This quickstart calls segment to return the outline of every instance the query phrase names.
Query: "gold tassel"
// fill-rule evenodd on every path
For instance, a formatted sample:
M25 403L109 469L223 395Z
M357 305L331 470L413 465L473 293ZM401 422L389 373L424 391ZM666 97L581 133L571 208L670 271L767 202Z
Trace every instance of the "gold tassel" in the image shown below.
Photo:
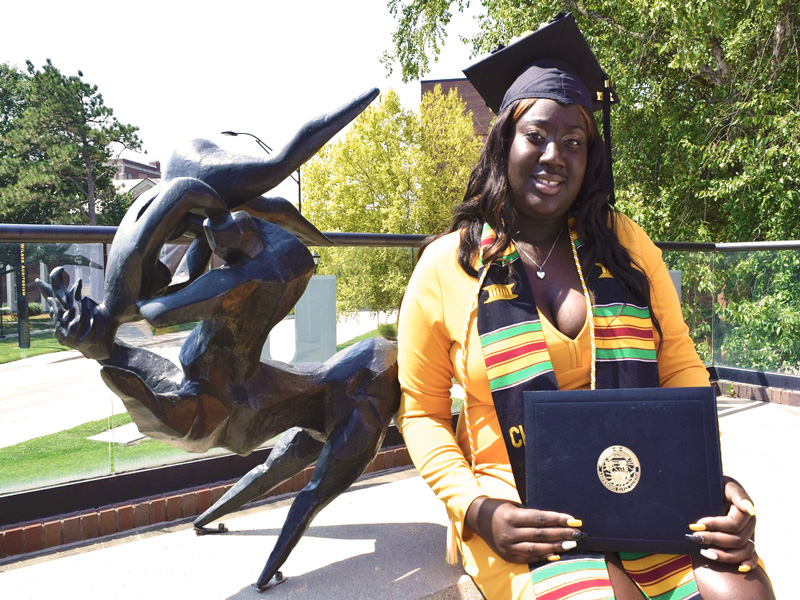
M458 557L458 541L456 528L454 523L451 518L448 522L446 536L447 536L446 553L446 560L447 564L456 566L459 564Z

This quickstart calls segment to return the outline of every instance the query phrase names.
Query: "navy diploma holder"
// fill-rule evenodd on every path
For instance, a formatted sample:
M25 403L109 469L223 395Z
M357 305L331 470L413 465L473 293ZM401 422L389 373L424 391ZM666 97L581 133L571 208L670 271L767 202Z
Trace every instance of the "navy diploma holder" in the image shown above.
M524 392L524 427L527 507L566 513L584 521L581 529L589 536L578 543L579 550L684 554L700 552L701 546L685 539L690 524L703 517L722 515L724 503L716 400L713 387L689 388L643 388Z

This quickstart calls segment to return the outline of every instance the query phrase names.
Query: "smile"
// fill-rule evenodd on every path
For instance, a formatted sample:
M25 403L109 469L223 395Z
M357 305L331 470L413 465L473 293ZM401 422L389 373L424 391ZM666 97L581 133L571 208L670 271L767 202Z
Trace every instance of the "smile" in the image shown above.
M564 179L558 176L544 175L539 175L537 176L533 176L532 178L537 188L541 191L547 193L556 193L564 183Z

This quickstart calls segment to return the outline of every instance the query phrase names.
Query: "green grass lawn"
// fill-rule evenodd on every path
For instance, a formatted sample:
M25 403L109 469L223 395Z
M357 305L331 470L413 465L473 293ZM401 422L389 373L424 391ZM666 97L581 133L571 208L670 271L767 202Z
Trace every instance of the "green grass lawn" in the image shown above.
M154 329L154 335L158 336L171 333L186 331L190 331L195 328L198 322L192 322L188 323L184 323L176 325L160 328Z
M52 321L49 315L38 315L30 318L30 349L20 349L17 336L18 331L17 322L10 323L4 322L4 332L5 338L0 338L0 364L11 362L44 354L69 350L70 348L62 345L55 339ZM192 330L197 323L187 323L179 325L156 329L153 335L157 336L169 333Z
M30 317L30 349L20 349L17 337L18 327L16 322L9 323L4 319L3 334L7 337L0 339L0 364L11 362L43 354L67 350L70 349L58 343L54 336L53 324L51 318L45 314Z
M131 423L131 418L126 412L108 418L90 422L56 433L36 438L11 446L0 449L0 493L10 493L18 490L35 488L83 478L102 476L115 472L133 469L146 462L151 465L159 459L185 453L161 442L146 439L131 445L111 444L86 439L108 429Z
M337 352L342 350L362 340L377 337L384 337L392 341L396 340L397 332L397 324L381 324L378 328L355 337L347 341L337 345Z

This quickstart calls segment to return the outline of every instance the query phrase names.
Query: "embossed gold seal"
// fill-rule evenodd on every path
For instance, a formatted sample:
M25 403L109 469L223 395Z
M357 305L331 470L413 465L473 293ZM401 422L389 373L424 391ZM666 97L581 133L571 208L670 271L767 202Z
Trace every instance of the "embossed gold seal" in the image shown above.
M627 493L634 489L640 480L641 472L641 465L635 453L628 448L620 445L615 445L609 447L602 452L597 463L597 474L604 487L613 492L622 494Z

